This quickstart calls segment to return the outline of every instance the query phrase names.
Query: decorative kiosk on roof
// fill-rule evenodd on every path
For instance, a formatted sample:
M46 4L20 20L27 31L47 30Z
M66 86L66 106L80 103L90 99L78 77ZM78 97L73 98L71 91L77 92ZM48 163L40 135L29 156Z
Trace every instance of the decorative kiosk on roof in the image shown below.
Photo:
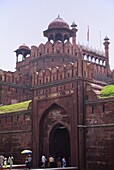
M75 24L73 27L73 29L70 29L68 24L58 15L58 17L53 21L49 24L48 29L44 31L44 36L48 38L48 41L53 40L53 42L55 42L59 40L59 42L60 40L63 44L65 40L69 41L70 37L76 37L76 33L77 29L74 27L78 26ZM74 30L75 28L75 32Z
M17 58L16 62L18 62L18 55L22 54L20 55L22 55L22 60L25 60L27 55L31 53L31 51L29 47L24 44L22 45L16 50L13 52L16 52L16 56Z

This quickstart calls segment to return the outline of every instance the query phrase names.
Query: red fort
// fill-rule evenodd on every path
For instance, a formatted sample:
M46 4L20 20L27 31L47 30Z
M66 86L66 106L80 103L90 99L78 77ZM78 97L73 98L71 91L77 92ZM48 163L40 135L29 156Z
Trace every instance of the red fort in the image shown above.
M73 21L71 28L59 15L55 20L50 23L47 29L43 33L47 40L45 44L42 43L38 46L34 46L29 47L24 44L15 50L16 56L16 71L13 72L0 70L0 104L2 109L2 105L9 105L30 100L30 102L27 110L19 110L15 112L5 113L0 113L0 152L7 156L11 153L15 156L15 163L23 163L21 152L24 149L32 149L33 164L33 168L37 168L40 167L41 155L45 154L47 158L51 155L55 156L55 158L65 156L67 162L67 166L77 167L78 170L114 170L114 98L100 98L100 92L104 86L114 83L114 72L110 70L109 57L109 37L104 37L104 53L89 48L82 45L77 44L77 35L78 31L77 26Z

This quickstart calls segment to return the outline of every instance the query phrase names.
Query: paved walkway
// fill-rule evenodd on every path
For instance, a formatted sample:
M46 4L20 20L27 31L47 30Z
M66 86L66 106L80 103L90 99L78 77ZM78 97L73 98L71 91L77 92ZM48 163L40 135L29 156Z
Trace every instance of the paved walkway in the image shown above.
M21 169L22 170L22 169L25 170L26 169L26 164L17 164L17 165L14 165L12 166L12 169L18 170ZM7 168L3 167L3 169L2 170L9 170L10 167L10 165L7 165ZM0 170L1 170L1 169Z
M63 167L59 168L45 168L31 169L32 170L45 170L43 169L48 170L78 170L78 168L76 167L66 167L62 168ZM27 169L25 164L20 164L18 165L13 165L12 170L14 169L15 170L29 170ZM9 170L9 165L6 166L8 167L1 170Z

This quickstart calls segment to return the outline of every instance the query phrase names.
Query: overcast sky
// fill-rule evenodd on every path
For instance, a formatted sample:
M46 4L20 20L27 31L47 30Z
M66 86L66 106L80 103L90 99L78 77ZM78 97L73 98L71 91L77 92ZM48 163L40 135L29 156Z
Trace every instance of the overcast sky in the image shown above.
M45 43L47 40L47 38L43 37L43 31L47 29L49 24L59 15L65 21L70 25L71 25L74 20L77 25L78 30L77 35L77 42L80 42L82 44L87 45L87 28L89 24L89 28L90 37L89 45L90 47L102 50L104 51L103 40L107 34L110 40L109 55L110 53L110 63L111 69L114 69L114 0L56 0L4 0L0 0L0 56L0 69L8 71L15 71L16 61L16 56L14 50L24 43L31 48L32 44L38 46L42 43Z

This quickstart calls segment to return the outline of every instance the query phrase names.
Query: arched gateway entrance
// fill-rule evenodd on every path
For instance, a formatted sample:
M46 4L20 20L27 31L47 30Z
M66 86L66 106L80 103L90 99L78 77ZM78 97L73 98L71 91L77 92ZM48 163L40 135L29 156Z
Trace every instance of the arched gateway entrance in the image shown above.
M48 158L50 154L51 155L55 157L55 158L60 157L61 157L65 156L67 161L68 165L70 165L70 137L69 133L70 129L69 123L70 125L70 119L68 114L65 110L65 109L60 106L56 104L52 104L43 114L40 122L39 133L40 131L39 142L39 156L40 158L42 154L45 154Z
M60 157L61 157L61 158L65 156L65 157L67 161L67 165L69 165L70 161L69 163L70 159L69 161L70 157L70 140L68 130L62 125L59 124L55 126L52 130L50 134L49 141L49 151L50 155L54 155L56 157L54 158Z

